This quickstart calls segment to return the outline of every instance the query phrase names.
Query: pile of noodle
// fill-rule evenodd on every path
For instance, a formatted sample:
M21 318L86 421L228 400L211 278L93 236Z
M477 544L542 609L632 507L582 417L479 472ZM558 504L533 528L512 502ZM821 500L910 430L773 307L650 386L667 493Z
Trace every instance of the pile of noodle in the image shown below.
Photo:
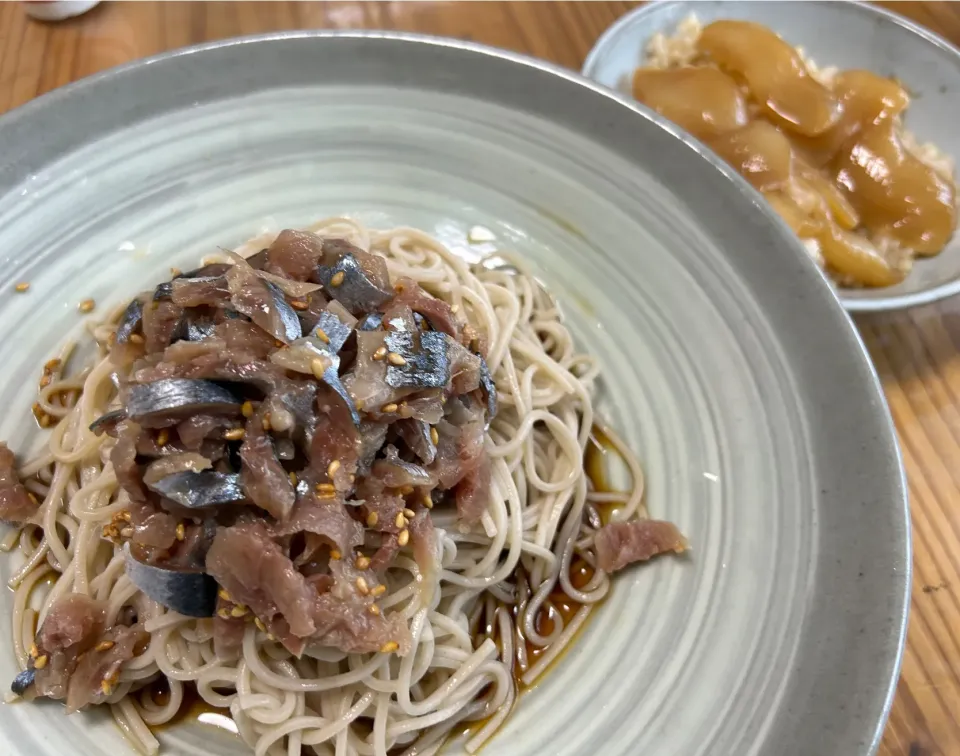
M637 462L606 428L633 477L631 490L614 494L592 491L582 461L596 422L590 394L599 369L591 358L577 352L554 300L515 260L506 265L468 265L427 234L409 228L373 231L351 220L334 217L309 229L322 236L339 236L386 257L391 277L409 276L488 337L488 363L499 393L500 409L488 431L486 445L493 467L490 505L477 528L462 533L453 513L433 512L441 557L435 568L423 574L410 556L402 554L383 577L388 589L381 607L403 613L414 640L410 654L345 654L333 648L310 648L298 660L250 623L239 660L223 662L213 653L212 620L185 618L147 598L126 578L121 550L100 533L127 504L109 461L110 436L95 436L87 427L116 401L116 369L106 357L112 321L91 328L97 351L82 368L64 369L81 360L68 345L39 397L40 408L55 420L45 451L19 471L29 490L41 500L41 527L27 526L8 535L3 544L9 551L18 545L23 560L8 584L16 590L12 634L19 667L26 668L32 636L54 600L70 592L86 593L107 604L108 624L132 609L150 634L149 648L126 664L110 702L115 720L140 751L153 755L160 747L150 728L174 719L190 682L209 705L228 709L241 737L259 756L435 754L449 736L474 722L465 747L472 752L495 732L517 700L519 685L530 685L562 651L609 588L608 575L597 569L579 590L570 580L573 556L593 565L591 534L599 524L595 506L615 503L622 519L642 514L642 476ZM550 601L559 591L580 607L566 625ZM163 675L170 691L159 704L149 685ZM271 240L261 236L236 251L249 255ZM534 661L527 658L527 647L544 647Z

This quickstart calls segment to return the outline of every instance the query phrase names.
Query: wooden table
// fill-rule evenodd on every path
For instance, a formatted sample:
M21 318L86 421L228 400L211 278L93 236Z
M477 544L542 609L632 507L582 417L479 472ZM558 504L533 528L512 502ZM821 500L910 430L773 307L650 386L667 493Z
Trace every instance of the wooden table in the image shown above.
M909 479L912 502L914 557L913 598L908 642L897 696L880 752L884 756L958 756L960 750L960 431L960 299L903 313L857 318L882 379L898 429ZM407 2L105 3L78 19L51 25L28 21L18 3L0 2L0 112L19 106L39 94L111 66L168 49L224 37L295 28L391 28L460 37L525 52L577 69L601 32L637 3L625 2L513 3ZM960 44L960 3L882 3Z

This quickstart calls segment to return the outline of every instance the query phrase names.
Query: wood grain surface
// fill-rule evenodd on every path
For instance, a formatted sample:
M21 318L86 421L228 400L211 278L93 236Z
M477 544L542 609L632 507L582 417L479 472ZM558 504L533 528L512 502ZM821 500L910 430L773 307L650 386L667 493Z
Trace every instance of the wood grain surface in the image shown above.
M69 82L126 61L197 42L254 33L297 28L390 28L453 36L525 52L576 69L603 30L637 3L621 2L480 3L464 2L249 2L184 3L178 2L104 3L80 18L53 24L28 21L19 3L0 1L0 112L19 106L34 97ZM960 301L954 300L901 313L857 318L883 382L897 426L909 478L913 522L914 566L912 612L901 680L880 753L884 756L960 755L960 420ZM907 2L882 4L909 17L960 45L960 3Z

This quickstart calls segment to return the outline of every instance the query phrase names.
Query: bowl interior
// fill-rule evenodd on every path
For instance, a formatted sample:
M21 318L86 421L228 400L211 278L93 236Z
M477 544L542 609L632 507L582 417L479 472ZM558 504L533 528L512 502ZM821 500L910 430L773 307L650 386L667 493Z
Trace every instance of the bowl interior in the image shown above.
M955 48L903 18L874 7L848 2L723 2L668 2L647 4L621 19L595 46L584 67L584 75L621 92L630 93L629 76L642 63L647 42L656 32L673 33L678 23L693 12L704 23L723 18L756 21L771 28L793 45L802 47L818 65L866 69L901 80L913 97L904 122L921 143L932 143L951 157L960 154L960 135L955 128L956 100L960 92L960 55ZM918 260L909 276L901 284L881 289L839 290L839 294L848 310L880 310L924 303L960 292L960 236L956 236L938 257Z
M485 754L751 754L868 753L876 742L898 666L909 566L903 483L890 423L872 371L849 323L808 259L746 189L646 115L572 77L486 50L400 37L298 35L216 46L117 71L40 101L0 122L4 143L22 146L0 169L0 289L30 280L29 293L0 299L0 359L7 369L0 436L21 451L39 442L28 411L41 366L63 339L80 331L77 301L93 296L101 312L221 245L230 246L266 228L304 225L328 214L353 213L375 226L414 224L473 259L494 245L471 245L467 231L478 224L491 230L496 245L524 255L558 297L580 345L601 359L605 379L598 405L645 462L650 513L679 523L694 547L689 559L664 559L619 576L612 594L567 656L522 703ZM57 705L0 706L0 753L83 756L130 751L103 712L63 717ZM196 722L159 733L170 754L244 753L231 737ZM0 627L0 680L16 672L5 624ZM0 617L10 612L12 593L2 594ZM12 564L0 560L0 577L8 578Z

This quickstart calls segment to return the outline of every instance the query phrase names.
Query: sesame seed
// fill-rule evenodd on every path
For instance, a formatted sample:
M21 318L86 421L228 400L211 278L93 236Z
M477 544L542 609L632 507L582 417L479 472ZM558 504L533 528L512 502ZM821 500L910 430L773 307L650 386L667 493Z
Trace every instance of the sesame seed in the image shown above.
M109 696L112 692L113 688L111 684L106 680L100 682L100 687L103 694Z
M343 282L345 277L345 271L339 271L333 275L330 282L332 287L336 287L340 286Z
M368 527L373 527L377 525L379 518L378 513L374 511L369 513L366 519L366 523Z
M405 529L400 532L398 539L398 543L401 547L406 546L409 541L410 535L409 530Z
M185 538L185 527L183 523L179 523L176 527L176 539L179 541L183 541Z
M162 447L168 443L169 439L169 431L166 429L162 429L157 433L156 443L158 447Z
M276 638L272 633L268 632L267 631L266 636L269 641L274 641L277 639Z
M361 570L365 570L370 567L371 561L367 556L361 555L356 558L355 564L357 569Z
M261 632L266 632L266 627L262 621L259 617L255 617L254 620L255 625Z
M403 513L401 512L396 515L395 524L397 528L403 528L406 524L406 520Z
M387 354L387 349L385 346L381 346L374 352L373 357L374 360L382 360Z
M390 641L383 645L380 649L381 653L391 653L397 651L399 648L399 644L394 641Z
M28 491L27 495L29 499L34 506L39 506L40 503L36 495Z
M252 404L249 400L242 403L241 408L241 412L244 418L248 418L253 415L254 409Z
M291 483L294 487L296 487L298 482L297 476L295 472L291 471L290 473L289 471L288 477Z
M380 615L380 610L379 606L375 604L371 604L369 607L369 612L374 615L376 616Z
M96 651L101 652L107 651L114 647L115 642L111 640L104 640L97 645L95 649Z
M398 366L402 366L407 363L406 359L401 355L394 352L390 352L387 356L387 360L393 365Z
M222 600L227 601L231 601L231 597L226 589L220 588L218 591L218 595Z
M343 557L340 551L336 549L332 549L330 552L330 559L334 561L338 561Z
M381 413L392 413L397 411L398 407L397 403L391 403L384 405L381 409Z
M85 314L91 312L92 312L95 307L95 300L91 299L86 299L81 302L78 306L78 311Z
M371 589L371 596L378 597L386 592L386 586L382 584L379 584Z
M332 479L341 466L341 462L336 459L331 461L327 469L327 475Z
M459 310L460 308L459 304L453 304L450 309L451 310L451 314L456 314Z
M23 293L27 291L30 286L30 282L21 282L16 284L14 288L17 293Z
M222 608L217 611L217 616L224 619L230 619L230 614L229 610L225 608Z
M405 496L410 494L414 492L414 487L410 485L403 485L398 491L399 494Z
M224 434L224 439L231 441L240 440L244 438L245 434L245 429L239 427L228 430Z
M270 412L265 412L261 420L261 424L264 431L271 431Z
M248 609L242 605L234 606L230 612L230 616L234 618L239 618L244 616L248 613Z
M290 303L293 309L302 311L308 309L309 306L307 302L303 300L292 300Z
M330 343L330 338L322 328L316 327L314 331L314 335L318 338L325 343Z
M49 374L44 374L41 378L39 382L39 387L42 389L49 385L51 383L52 379Z
M31 658L36 659L39 655L39 650L35 642L34 644L31 645L29 652Z
M61 364L61 360L57 358L53 358L44 364L44 371L53 371L59 368Z
M367 595L369 592L369 588L367 583L365 579L361 576L356 578L356 585L358 592L362 595Z
M311 370L316 378L321 379L323 376L327 368L327 363L319 358L314 358L311 362Z
M429 492L426 492L423 497L423 505L428 509L433 509L434 505L432 498Z
M437 445L439 441L439 435L438 431L436 427L431 427L430 432L430 437L433 444Z
M315 488L316 492L322 494L324 493L329 494L336 494L336 489L334 485L330 483L318 483Z
M134 333L129 336L129 341L135 344L141 344L145 343L145 339L141 334Z

